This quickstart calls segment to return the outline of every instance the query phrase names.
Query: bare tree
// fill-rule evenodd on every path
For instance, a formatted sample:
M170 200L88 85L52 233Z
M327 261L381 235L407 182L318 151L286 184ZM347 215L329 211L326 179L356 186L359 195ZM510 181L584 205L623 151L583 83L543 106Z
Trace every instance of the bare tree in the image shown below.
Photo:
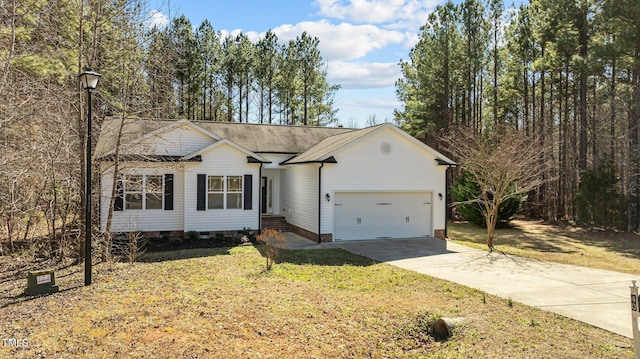
M526 136L523 132L509 128L497 128L492 136L476 136L471 128L463 128L452 132L445 139L450 151L459 161L463 169L471 174L480 188L480 193L478 197L465 202L465 204L478 203L482 209L486 219L487 235L487 244L491 252L494 248L493 243L500 205L507 200L530 192L543 184L546 165L541 159L545 150L537 139Z

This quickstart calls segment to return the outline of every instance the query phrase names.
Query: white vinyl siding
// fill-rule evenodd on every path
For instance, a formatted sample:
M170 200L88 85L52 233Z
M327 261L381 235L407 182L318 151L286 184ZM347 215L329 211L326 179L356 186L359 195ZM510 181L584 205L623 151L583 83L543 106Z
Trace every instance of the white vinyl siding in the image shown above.
M186 184L184 188L185 205L184 210L184 231L214 231L241 230L245 228L257 229L259 221L259 164L247 163L247 154L242 152L227 144L222 144L202 154L202 162L186 163L184 179ZM240 192L239 209L209 209L202 211L197 211L197 174L203 174L207 176L207 196L214 193L209 193L209 176L217 176L222 177L223 186L228 186L227 178L241 178L245 175L252 175L252 210L243 210L243 193ZM231 187L237 187L237 180ZM237 206L236 198L231 198Z
M319 164L311 163L313 164L303 164L289 165L281 176L283 193L282 198L283 213L286 217L288 222L294 225L317 234L318 229L317 225L318 213L318 170Z
M181 164L171 163L126 162L121 164L121 175L152 175L163 176L167 174L173 174L173 210L156 209L150 210L131 210L113 211L111 230L113 232L146 231L178 231L183 229L184 208L183 187L183 170ZM102 173L100 191L100 227L103 232L106 228L113 178L112 162L104 162L101 167Z
M332 197L331 201L322 201L322 233L333 233L335 229L335 194L341 192L432 192L432 216L431 231L429 235L433 236L433 229L443 229L445 224L445 205L444 200L440 200L438 194L445 194L445 174L446 166L438 166L433 156L425 150L389 128L348 146L334 154L338 164L325 164L322 175L323 197L327 192ZM390 152L384 155L382 150L383 144L390 145Z
M144 140L127 150L127 153L144 154L151 154L165 156L185 156L209 145L217 141L214 139L198 131L191 128L186 124L170 130L164 133L160 133Z

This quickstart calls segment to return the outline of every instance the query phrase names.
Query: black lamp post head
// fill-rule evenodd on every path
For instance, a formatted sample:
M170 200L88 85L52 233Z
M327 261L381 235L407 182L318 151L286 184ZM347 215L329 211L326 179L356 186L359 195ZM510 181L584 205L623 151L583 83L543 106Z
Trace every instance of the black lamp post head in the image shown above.
M90 68L85 71L78 75L78 76L83 87L85 89L90 91L95 89L97 87L99 79L102 77L99 73L93 71Z

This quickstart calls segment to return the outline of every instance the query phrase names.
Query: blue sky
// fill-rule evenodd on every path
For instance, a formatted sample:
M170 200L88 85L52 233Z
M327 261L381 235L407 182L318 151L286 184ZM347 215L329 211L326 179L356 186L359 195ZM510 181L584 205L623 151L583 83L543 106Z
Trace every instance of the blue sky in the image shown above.
M374 115L377 121L393 121L393 110L401 106L395 95L395 81L402 76L398 66L400 60L407 60L409 51L417 41L419 29L426 21L428 15L442 0L236 0L229 1L211 0L151 0L150 7L152 18L159 23L184 14L196 28L204 19L208 19L216 30L231 34L241 31L255 41L269 29L273 30L281 42L285 43L306 31L311 35L319 38L321 53L328 65L328 82L343 86L335 96L339 125L364 127L369 117Z

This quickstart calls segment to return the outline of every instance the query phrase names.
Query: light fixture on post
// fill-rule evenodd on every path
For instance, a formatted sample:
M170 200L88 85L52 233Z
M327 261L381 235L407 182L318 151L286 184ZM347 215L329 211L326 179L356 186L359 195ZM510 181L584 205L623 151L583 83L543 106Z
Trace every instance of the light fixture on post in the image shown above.
M89 69L79 75L80 81L83 89L87 90L87 127L86 150L86 164L85 187L85 274L85 286L90 285L91 283L91 207L91 157L91 153L92 103L92 91L96 89L101 75Z

